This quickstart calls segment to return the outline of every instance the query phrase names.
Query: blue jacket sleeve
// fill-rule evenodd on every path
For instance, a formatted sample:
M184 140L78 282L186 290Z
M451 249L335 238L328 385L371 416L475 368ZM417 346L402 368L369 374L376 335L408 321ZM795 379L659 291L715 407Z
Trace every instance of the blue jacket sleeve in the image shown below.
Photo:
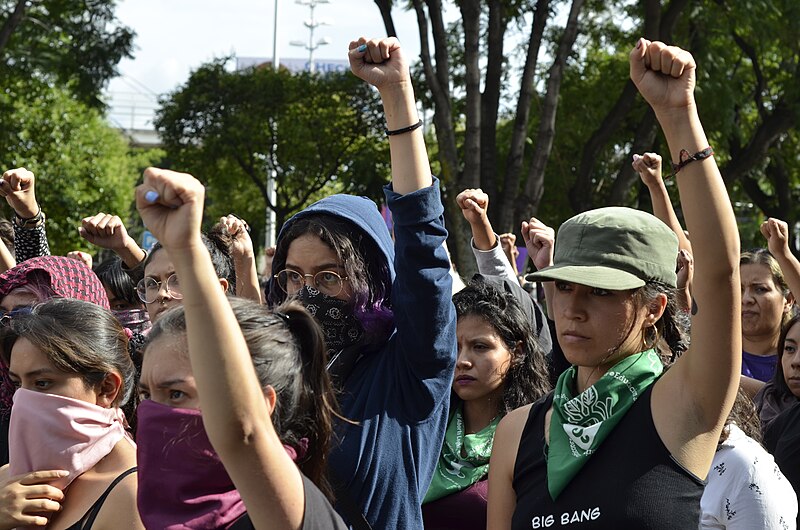
M385 195L393 217L395 237L395 267L396 275L392 288L392 303L397 331L394 336L396 390L404 395L397 397L403 401L408 421L423 421L449 397L456 356L456 322L455 311L451 300L452 288L449 259L443 245L447 236L443 215L444 211L440 196L438 179L434 178L432 186L401 196L386 185Z

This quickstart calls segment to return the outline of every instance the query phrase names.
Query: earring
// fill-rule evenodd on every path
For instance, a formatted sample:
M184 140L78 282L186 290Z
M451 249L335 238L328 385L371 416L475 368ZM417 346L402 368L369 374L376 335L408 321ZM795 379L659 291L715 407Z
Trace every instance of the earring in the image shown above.
M645 336L643 342L644 348L643 346L643 351L645 350L654 349L657 345L660 339L660 335L658 327L654 325L644 329L644 334ZM652 343L648 345L646 336L649 332L646 330L653 330L652 334L653 338Z

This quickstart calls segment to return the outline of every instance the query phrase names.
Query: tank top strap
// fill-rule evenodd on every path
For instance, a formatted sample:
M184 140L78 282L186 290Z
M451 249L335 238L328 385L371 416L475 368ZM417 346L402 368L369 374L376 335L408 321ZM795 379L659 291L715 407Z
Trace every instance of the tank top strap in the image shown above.
M90 530L105 501L113 489L123 480L128 476L137 471L137 467L134 466L117 476L98 499L87 512L85 516L75 525L67 530Z

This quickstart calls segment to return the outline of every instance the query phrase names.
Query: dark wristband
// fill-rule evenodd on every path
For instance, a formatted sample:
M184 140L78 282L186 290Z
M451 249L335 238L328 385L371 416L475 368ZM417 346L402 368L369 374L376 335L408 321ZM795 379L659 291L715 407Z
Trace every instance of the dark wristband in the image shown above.
M398 135L413 131L422 126L424 122L420 119L417 123L407 127L399 129L393 130L385 129L386 136L391 136Z

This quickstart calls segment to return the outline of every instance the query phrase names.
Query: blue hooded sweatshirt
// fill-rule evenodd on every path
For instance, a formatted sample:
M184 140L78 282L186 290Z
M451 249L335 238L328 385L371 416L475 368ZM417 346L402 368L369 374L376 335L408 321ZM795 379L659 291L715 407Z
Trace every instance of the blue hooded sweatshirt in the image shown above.
M446 236L438 179L431 186L405 195L396 194L388 184L385 188L385 196L393 217L395 244L374 202L362 197L335 195L318 201L286 222L279 237L299 218L322 213L341 217L355 224L376 242L389 266L392 277L391 303L394 316L394 331L385 343L360 357L342 383L339 401L343 416L357 424L338 421L336 428L338 440L330 456L330 470L333 478L374 529L419 529L423 527L420 505L432 477L443 441L448 415L450 390L456 358L456 316L451 300L450 262L443 246ZM336 508L347 519L341 498Z

